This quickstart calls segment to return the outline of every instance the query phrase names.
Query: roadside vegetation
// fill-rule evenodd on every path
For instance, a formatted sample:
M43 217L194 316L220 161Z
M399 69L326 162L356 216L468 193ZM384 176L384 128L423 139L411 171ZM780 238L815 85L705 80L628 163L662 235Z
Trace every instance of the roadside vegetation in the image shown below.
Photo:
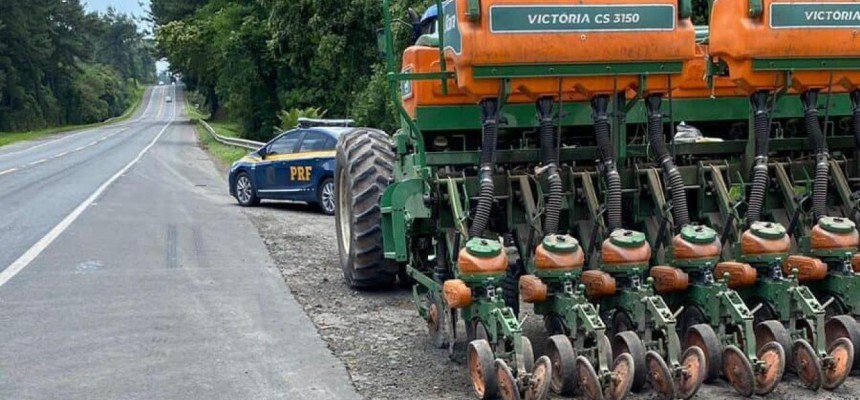
M216 157L220 163L219 167L228 167L234 162L245 156L249 150L238 147L223 144L215 140L201 124L197 124L196 129L198 137L203 148ZM218 128L210 124L217 133L221 135L227 135L227 131Z
M214 139L200 122L209 119L210 115L200 110L193 104L186 102L186 111L191 119L196 122L196 132L199 140L203 148L216 157L219 167L225 168L246 155L249 151L245 149L220 143ZM240 128L236 123L208 121L207 123L220 135L224 136L239 137L239 132Z
M29 138L56 132L50 128L71 125L83 125L96 123L124 114L139 98L142 84L154 82L155 76L155 62L151 53L152 43L145 40L136 23L131 17L111 11L104 13L86 13L80 0L47 0L43 1L0 1L0 107L0 132L30 132L24 135L0 133L0 141L7 142L20 137Z
M111 123L124 121L131 117L141 104L146 90L146 86L140 86L135 88L133 97L134 101L126 110L123 114L117 117L110 118L102 122L78 125L67 125L26 132L0 132L0 147L21 141L32 140L51 135L70 131L101 126Z
M280 131L282 110L327 110L325 116L333 118L354 118L359 124L375 126L391 130L397 120L386 96L387 90L382 61L377 52L376 29L382 26L382 9L380 0L317 1L313 0L263 0L251 2L236 2L225 0L153 0L151 4L152 18L155 23L158 55L169 58L173 70L182 74L186 86L199 94L199 104L219 119L226 118L239 124L241 137L265 142ZM392 0L393 15L397 18L405 18L407 4L422 12L431 1ZM409 27L398 27L398 40L405 45L411 34Z

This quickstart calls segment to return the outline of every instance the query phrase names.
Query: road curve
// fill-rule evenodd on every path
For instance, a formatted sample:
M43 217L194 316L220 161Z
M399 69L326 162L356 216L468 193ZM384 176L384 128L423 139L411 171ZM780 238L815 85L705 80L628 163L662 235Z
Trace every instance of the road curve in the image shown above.
M141 110L125 122L0 148L0 399L358 399L344 366L333 357L284 283L253 226L226 193L226 184L205 153L196 146L195 130L184 113L181 86L159 86L147 91Z

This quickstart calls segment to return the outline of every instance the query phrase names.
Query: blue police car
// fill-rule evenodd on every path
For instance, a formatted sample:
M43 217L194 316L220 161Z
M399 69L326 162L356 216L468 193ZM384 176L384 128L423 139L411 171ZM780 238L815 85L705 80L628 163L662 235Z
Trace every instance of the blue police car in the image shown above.
M352 130L353 122L349 120L320 120L303 118L299 120L299 126L278 136L257 151L252 152L232 165L229 176L230 193L243 206L253 206L259 204L261 199L269 199L299 201L317 205L325 214L332 215L335 209L335 193L333 179L335 168L335 151L338 139L341 135Z

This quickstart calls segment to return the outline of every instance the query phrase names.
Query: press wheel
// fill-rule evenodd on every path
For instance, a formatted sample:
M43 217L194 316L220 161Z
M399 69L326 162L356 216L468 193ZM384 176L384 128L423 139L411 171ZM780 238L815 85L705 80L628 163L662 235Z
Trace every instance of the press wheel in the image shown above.
M481 339L471 341L468 346L467 356L473 390L477 398L483 400L496 398L499 393L499 384L494 364L494 356L489 344L486 340Z
M746 397L751 396L755 391L755 383L754 372L751 364L744 353L737 347L733 345L727 346L722 355L723 368L723 372L726 378L739 394Z
M583 356L578 356L576 360L576 367L578 384L581 389L582 393L587 400L604 400L602 389L597 375L590 361Z
M760 347L757 352L757 358L768 366L755 375L755 394L762 396L766 395L773 391L782 378L784 373L786 360L785 357L785 352L781 345L777 341L772 341Z
M544 326L546 331L548 335L567 335L568 331L563 320L560 316L552 314L554 315L548 315L544 317Z
M523 336L522 339L522 354L526 373L530 373L534 370L535 366L535 358L532 343L527 337Z
M473 335L472 340L485 340L490 343L490 338L487 330L483 323L477 318L472 321L472 329Z
M611 328L613 334L617 334L626 331L631 331L635 330L635 326L632 319L626 312L622 311L618 311L613 314L612 319Z
M822 386L828 390L832 390L842 385L849 374L854 360L854 350L853 345L849 339L843 337L835 340L828 348L828 354L833 360L833 364L826 368L823 372L824 381Z
M627 397L631 389L633 381L634 369L633 360L629 353L624 353L615 358L611 372L612 376L607 386L603 391L605 400L621 400Z
M686 349L681 355L680 364L684 370L674 377L674 384L677 390L677 397L684 400L692 398L699 390L707 372L704 352L697 346L693 346Z
M525 392L525 400L547 400L550 387L550 383L552 375L552 365L549 358L546 356L542 356L535 362L532 374Z
M646 364L645 357L646 353L644 345L638 335L632 331L625 331L616 334L613 339L612 347L613 349L613 357L617 358L620 354L629 353L633 359L634 371L632 385L632 390L637 392L642 390L645 385L647 376L646 371Z
M829 318L849 313L847 309L844 304L843 297L833 293L829 293L819 297L819 301L821 304L830 303L825 309L825 318L829 319Z
M775 342L783 347L784 352L788 352L792 347L792 341L790 335L785 327L780 321L774 320L769 320L758 323L754 330L756 341L756 349L758 350L762 349L765 345L771 342ZM793 370L793 366L791 365L794 359L787 359L785 368L789 370Z
M648 351L646 354L646 363L648 371L649 380L653 388L657 393L659 399L668 400L673 400L676 396L677 390L673 381L672 374L663 358L655 351Z
M505 361L497 358L494 362L495 372L496 378L498 382L499 396L502 400L519 400L521 399L519 390L516 381L510 368Z
M722 366L722 348L720 342L711 326L707 324L698 324L690 327L686 333L685 344L687 348L694 346L698 347L703 351L706 370L704 381L709 382L719 377Z
M800 380L803 382L804 386L811 390L818 390L822 385L824 378L819 358L810 344L805 339L797 339L792 346L792 363Z
M610 366L610 362L614 361L614 356L612 348L612 344L609 336L604 334L597 340L596 346L598 351L597 364L602 365Z
M570 341L565 335L553 335L548 338L546 346L546 353L550 360L552 368L551 372L550 386L553 392L565 396L572 396L576 391L578 379L576 369L576 356Z
M685 336L690 327L699 324L707 324L708 322L704 314L701 310L701 308L693 304L684 305L684 309L676 319L676 328L678 335L682 337Z
M844 337L850 340L856 352L860 347L860 325L851 315L839 315L830 318L825 325L826 341L828 345L834 343L836 339ZM860 357L854 357L854 368L860 367Z

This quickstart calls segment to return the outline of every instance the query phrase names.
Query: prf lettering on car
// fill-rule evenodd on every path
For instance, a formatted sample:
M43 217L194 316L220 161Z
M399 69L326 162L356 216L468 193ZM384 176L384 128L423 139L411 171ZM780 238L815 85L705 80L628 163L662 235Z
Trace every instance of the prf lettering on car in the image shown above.
M311 179L312 166L290 166L290 179L293 181L310 181Z

